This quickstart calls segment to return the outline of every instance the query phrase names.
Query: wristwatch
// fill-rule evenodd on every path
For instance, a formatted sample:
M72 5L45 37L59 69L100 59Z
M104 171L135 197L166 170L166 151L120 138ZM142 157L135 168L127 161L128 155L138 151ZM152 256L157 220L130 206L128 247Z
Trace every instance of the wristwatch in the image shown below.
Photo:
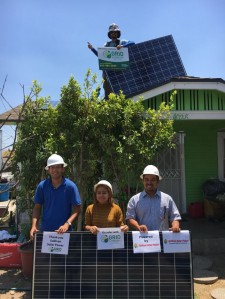
M70 226L73 224L67 220L66 223Z

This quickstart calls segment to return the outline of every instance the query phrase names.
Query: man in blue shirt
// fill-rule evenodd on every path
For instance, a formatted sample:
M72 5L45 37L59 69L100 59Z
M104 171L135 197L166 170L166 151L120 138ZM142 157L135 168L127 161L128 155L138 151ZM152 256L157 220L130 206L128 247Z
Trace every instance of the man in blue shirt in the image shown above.
M34 233L38 231L39 221L41 217L40 231L55 231L59 233L63 233L69 230L72 230L72 222L77 218L80 211L80 207L81 203L79 192L77 187L74 182L68 179L63 176L65 169L67 165L64 161L62 157L56 154L52 154L48 159L46 169L50 175L50 177L40 182L37 187L34 198L35 205L33 210L32 221L32 226L30 232L30 238L33 239L34 237Z
M158 169L153 165L149 165L145 167L142 175L140 176L142 180L144 188L145 190L135 195L130 199L128 203L126 215L126 219L130 225L140 232L145 232L153 230L170 230L174 232L180 232L180 224L181 217L176 205L171 196L158 190L159 182L161 179Z
M133 41L124 40L120 40L121 32L119 26L116 24L114 23L110 25L108 31L108 36L110 39L110 41L107 41L104 45L104 47L116 47L118 50L124 47L127 47L132 45L135 44ZM105 72L103 70L103 78L104 80L103 87L105 91L105 99L108 99L109 94L112 92L111 86L107 80ZM93 48L92 44L88 42L88 47L97 57L98 55L97 49Z

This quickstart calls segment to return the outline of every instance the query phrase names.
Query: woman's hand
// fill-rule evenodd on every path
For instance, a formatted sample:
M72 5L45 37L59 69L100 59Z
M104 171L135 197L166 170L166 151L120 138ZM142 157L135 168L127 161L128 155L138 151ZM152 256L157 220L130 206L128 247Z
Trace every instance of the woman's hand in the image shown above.
M126 225L122 225L124 226L120 226L121 231L123 232L127 232L129 229L130 228Z
M97 234L99 230L98 231L98 227L94 226L90 226L89 231L93 234Z

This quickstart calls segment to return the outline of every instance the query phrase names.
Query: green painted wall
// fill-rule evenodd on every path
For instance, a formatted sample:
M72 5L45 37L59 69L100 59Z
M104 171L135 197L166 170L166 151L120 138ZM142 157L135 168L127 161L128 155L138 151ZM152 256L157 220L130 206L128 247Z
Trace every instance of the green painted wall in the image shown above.
M186 135L184 147L185 149L185 165L186 187L186 194L187 208L191 202L203 201L204 197L203 196L202 184L208 179L213 178L218 178L217 136L217 132L221 130L225 130L225 120L176 120L174 122L174 129L176 132L180 131L184 131ZM225 114L225 93L215 90L178 90L173 102L175 111L224 111ZM170 91L146 100L143 103L145 108L149 108L157 110L161 102L170 103L170 97L173 91Z
M215 90L177 90L177 94L173 97L174 101L173 100L174 106L174 110L179 111L217 111L217 110L221 111L225 110L225 93ZM143 102L146 109L147 108L158 109L161 102L169 103L171 95L173 91L167 92L146 100Z
M180 131L184 131L186 135L185 138L185 165L186 187L186 192L187 206L192 202L199 201L203 200L203 196L202 185L207 179L212 178L218 178L217 144L217 131L225 127L225 122L222 120L194 120L190 121L176 121L174 124L174 128L176 132Z

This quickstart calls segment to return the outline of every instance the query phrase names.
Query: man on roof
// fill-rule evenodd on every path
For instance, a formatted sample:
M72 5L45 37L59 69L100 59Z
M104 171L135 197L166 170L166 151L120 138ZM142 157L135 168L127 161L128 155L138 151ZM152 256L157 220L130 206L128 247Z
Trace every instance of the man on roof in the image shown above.
M108 32L108 36L110 40L105 43L104 46L105 47L116 47L118 50L124 47L128 47L134 44L136 44L132 41L124 40L120 39L121 33L121 31L118 25L114 23L112 23L109 27ZM104 80L103 87L105 91L105 99L108 99L109 94L112 92L112 89L108 81L107 80L105 72L103 70L103 78ZM88 42L88 47L97 57L98 55L98 54L97 50L93 47L91 43Z

